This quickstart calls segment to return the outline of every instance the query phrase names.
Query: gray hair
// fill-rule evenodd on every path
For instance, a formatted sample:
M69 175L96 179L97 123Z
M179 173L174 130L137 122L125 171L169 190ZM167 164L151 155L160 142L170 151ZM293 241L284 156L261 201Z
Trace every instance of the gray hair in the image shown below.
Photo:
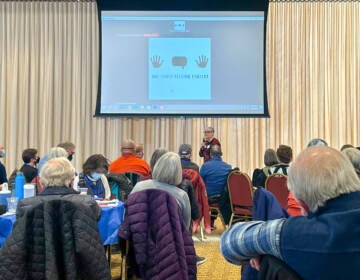
M155 151L154 151L150 160L150 166L151 170L153 170L156 163L161 156L168 152L167 149L163 148L157 148L159 149L155 149Z
M222 155L221 146L219 145L212 145L210 148L210 156L213 157L221 157Z
M176 186L180 184L182 181L182 169L179 155L173 152L167 152L159 158L154 167L152 174L153 179L157 180L157 181L166 183L172 185Z
M355 148L347 148L341 151L341 152L349 159L352 164L354 168L356 173L357 173L358 177L360 177L360 150L359 150Z
M318 146L328 146L327 142L324 140L320 138L315 138L311 140L310 140L307 146L307 147Z
M74 143L67 141L65 142L60 143L56 146L59 147L60 147L66 150L66 151L70 151L71 150L76 148L74 147L76 147Z
M74 167L73 167L68 159L64 157L60 157L58 158L53 158L46 162L41 170L40 175L40 182L43 187L47 187L52 186L56 187L69 186L74 177L75 171Z
M65 158L68 157L68 153L67 152L64 148L60 147L55 147L51 148L51 149L48 155L49 160L50 159L54 158L65 157Z
M279 163L279 161L277 157L277 155L274 149L267 149L264 154L264 162L265 166L271 166Z
M325 204L327 200L338 197L338 196L360 190L360 181L355 172L349 160L341 153L335 149L328 147L322 147L318 146L308 148L299 154L295 161L290 167L288 173L288 188L297 198L305 202L311 211L315 212L317 209Z

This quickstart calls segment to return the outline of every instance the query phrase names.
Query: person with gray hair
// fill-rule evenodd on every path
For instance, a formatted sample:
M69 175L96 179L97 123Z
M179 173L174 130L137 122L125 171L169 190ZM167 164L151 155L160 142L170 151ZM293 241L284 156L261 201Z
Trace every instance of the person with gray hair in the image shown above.
M328 146L328 143L324 140L320 138L313 138L315 139L311 139L307 145L307 147L318 146Z
M95 200L89 196L81 195L71 188L74 178L74 168L65 156L48 160L41 169L40 178L44 190L36 196L23 199L19 201L16 211L16 222L10 235L1 249L0 260L0 279L26 279L30 278L43 279L111 279L110 271L99 231L98 224L101 214L101 210Z
M156 149L155 149L150 160L150 166L151 170L153 170L156 163L161 156L168 152L168 150L164 148L158 148Z
M265 183L267 178L270 174L270 167L275 166L280 163L279 162L279 161L276 153L274 149L269 148L268 150L267 148L264 154L264 165L265 165L262 169L258 168L256 168L253 172L252 178L252 182L253 186L258 187L265 187Z
M60 157L58 158L50 159L43 167L42 171L40 173L40 181L42 185L45 189L49 187L65 187L67 188L72 187L73 179L74 181L75 170L69 161L69 160L64 157Z
M48 158L49 160L53 158L65 157L66 159L68 156L68 154L64 148L58 147L53 147L52 149L51 147L50 153L49 151Z
M44 156L39 160L38 169L39 173L40 173L43 166L47 161L51 158L58 157L62 156L63 152L55 148L61 148L66 151L66 156L69 160L70 162L73 158L73 156L75 153L76 146L72 142L66 141L67 142L63 142L59 143L56 147L51 148L50 152ZM50 156L50 153L52 154L50 158Z
M341 152L349 159L353 166L359 178L360 178L360 150L357 150L359 149L352 147L348 147L350 148L343 149Z
M250 264L257 269L261 268L259 256L269 254L283 261L304 279L357 279L360 272L360 252L359 241L360 227L358 223L360 216L360 181L352 165L345 155L332 147L309 147L299 154L294 163L290 166L288 178L288 186L308 215L268 221L256 221L236 224L223 234L221 241L221 250L224 257L231 263L239 264L244 260L250 260Z
M217 145L219 146L221 145L219 140L218 139L214 137L214 128L209 126L204 129L204 136L203 140L201 144L201 147L199 151L199 156L204 158L204 163L211 159L210 150L213 145Z
M185 191L177 187L182 181L182 170L179 156L175 153L171 152L167 152L160 157L157 161L152 172L152 179L147 180L138 182L134 187L130 194L147 189L160 189L166 191L172 195L176 199L182 214L186 227L189 228L191 221L191 209L189 200L188 195Z

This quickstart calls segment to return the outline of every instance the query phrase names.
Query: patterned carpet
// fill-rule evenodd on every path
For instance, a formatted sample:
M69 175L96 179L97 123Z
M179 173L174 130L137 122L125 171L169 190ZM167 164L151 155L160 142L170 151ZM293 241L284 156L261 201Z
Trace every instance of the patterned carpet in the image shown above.
M221 223L219 218L214 225L218 228L210 234L205 236L204 241L201 242L200 233L194 233L193 238L197 255L205 257L207 259L206 262L198 266L198 270L197 279L202 280L208 279L215 280L219 280L223 279L230 280L240 280L240 267L231 264L227 262L222 256L220 252L219 242L221 233L225 230ZM113 278L120 278L120 267L121 259L119 253L113 253L112 256L111 269Z

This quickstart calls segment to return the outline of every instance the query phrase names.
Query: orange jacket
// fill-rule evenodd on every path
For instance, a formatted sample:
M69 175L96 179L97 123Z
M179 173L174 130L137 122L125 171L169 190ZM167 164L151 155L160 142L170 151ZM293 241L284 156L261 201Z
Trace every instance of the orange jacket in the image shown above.
M123 155L117 159L110 164L109 169L109 173L121 173L130 172L137 173L143 176L146 176L150 174L150 168L147 162L142 159L138 158L133 155Z

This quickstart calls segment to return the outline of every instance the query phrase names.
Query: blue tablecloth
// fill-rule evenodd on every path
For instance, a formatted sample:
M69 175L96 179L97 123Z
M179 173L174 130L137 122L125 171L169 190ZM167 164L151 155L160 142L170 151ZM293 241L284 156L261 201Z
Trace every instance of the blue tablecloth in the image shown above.
M123 220L124 212L124 204L120 201L119 204L115 206L101 206L102 213L101 211L101 217L98 223L100 234L104 245L109 245L118 242L118 230ZM0 216L0 247L2 247L5 242L7 237L9 236L12 231L12 228L16 218L15 214L8 214Z
M12 231L12 227L14 222L15 222L16 218L15 214L11 214L7 215L4 215L0 216L0 247L2 247L5 242L7 237L9 236Z
M124 213L124 204L121 202L116 206L107 207L103 206L101 207L102 211L100 221L99 219L98 225L101 237L104 245L109 245L118 242L118 230L120 226L123 221Z

